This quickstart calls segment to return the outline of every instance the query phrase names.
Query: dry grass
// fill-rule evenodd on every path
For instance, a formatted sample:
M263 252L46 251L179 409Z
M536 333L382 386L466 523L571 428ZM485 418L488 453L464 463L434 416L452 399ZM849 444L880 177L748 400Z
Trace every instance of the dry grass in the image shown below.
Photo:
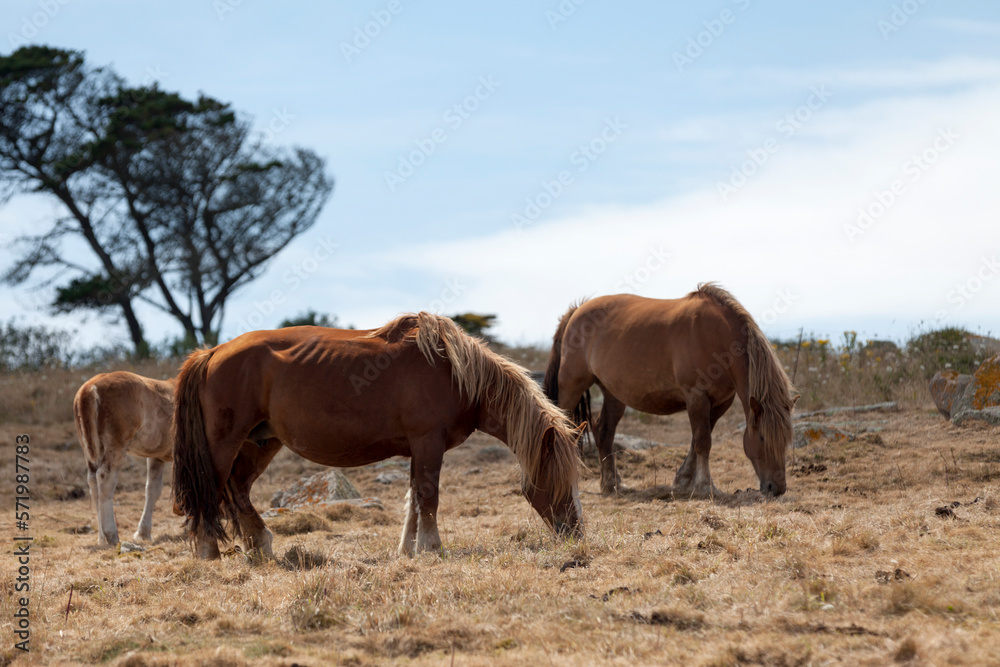
M30 418L0 426L3 443L24 432L32 436L32 654L16 656L8 640L0 649L0 664L200 665L439 664L567 665L588 664L779 665L990 664L1000 649L1000 558L994 545L1000 520L998 429L958 429L939 417L927 399L898 413L850 416L849 430L868 429L880 436L839 443L822 441L795 452L786 497L762 502L754 492L708 500L672 500L666 490L691 438L685 416L627 415L620 430L669 445L619 456L623 480L632 491L617 497L599 496L595 461L583 475L582 494L588 537L584 544L555 540L520 495L516 464L493 440L478 434L445 457L440 512L444 551L410 559L396 555L405 480L380 485L374 466L345 471L363 494L382 497L387 510L340 506L271 520L278 562L259 562L234 551L220 562L194 561L165 495L154 518L154 545L138 555L96 550L96 536L78 531L95 520L88 498L73 498L68 489L86 486L83 461L68 418ZM757 486L736 430L743 413L736 407L716 427L712 467L716 485L727 492ZM273 492L320 468L283 451L254 488L254 502L263 510ZM130 534L141 512L143 471L137 463L122 471L117 512L121 533ZM0 633L10 639L14 583L13 568L0 570ZM0 507L13 508L12 484L0 486ZM0 479L12 480L11 456L0 461ZM37 399L55 406L59 400L41 394ZM3 527L13 534L8 511Z
M83 383L98 373L125 370L156 379L167 379L176 375L179 368L179 362L166 360L158 361L150 360L136 366L124 360L100 369L88 368L53 368L38 372L0 373L0 424L9 423L21 425L44 425L57 424L73 420L72 403L74 395Z

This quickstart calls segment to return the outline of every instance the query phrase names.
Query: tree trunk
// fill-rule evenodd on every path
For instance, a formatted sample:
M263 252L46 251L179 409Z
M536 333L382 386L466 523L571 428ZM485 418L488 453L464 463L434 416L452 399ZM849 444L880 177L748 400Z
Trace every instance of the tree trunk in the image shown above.
M150 348L148 343L145 339L141 325L138 320L133 309L130 301L126 300L121 300L118 302L121 307L126 320L135 350L135 357L138 359L146 359L150 357Z

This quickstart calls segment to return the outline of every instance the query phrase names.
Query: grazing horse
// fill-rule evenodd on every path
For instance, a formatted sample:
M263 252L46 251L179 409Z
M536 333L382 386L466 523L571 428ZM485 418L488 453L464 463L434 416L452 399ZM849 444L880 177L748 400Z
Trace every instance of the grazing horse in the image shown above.
M164 464L172 459L171 422L172 424L174 380L159 381L122 371L96 375L81 386L74 398L74 415L77 434L87 462L89 487L97 511L98 541L101 546L115 546L119 541L113 506L118 474L126 453L146 458L147 474L144 509L133 539L150 540L154 506L161 493Z
M621 485L613 445L615 429L627 406L649 413L664 415L686 410L692 427L692 446L674 478L673 491L677 495L709 497L719 493L712 483L709 467L712 429L738 394L747 418L742 445L759 479L761 492L775 497L786 491L785 454L792 437L791 411L797 396L792 397L790 383L769 342L750 315L729 291L709 282L681 299L659 300L623 294L593 298L569 309L559 323L543 384L547 396L564 410L573 412L577 422L592 423L601 466L601 492L616 493ZM590 418L590 387L597 382L605 398L596 425Z
M507 443L517 458L523 472L522 491L538 514L558 533L582 536L583 530L577 485L576 441L580 434L563 413L549 402L525 370L461 331L451 320L423 312L403 316L361 338L343 339L323 328L309 327L252 332L211 349L190 354L178 377L175 412L174 513L185 515L197 557L219 557L218 540L227 538L223 517L248 545L272 557L272 536L249 501L249 486L270 457L251 465L233 465L240 446L275 436L300 455L320 464L345 467L365 465L398 455L411 457L410 481L399 553L440 549L441 543L437 525L438 485L444 452L462 443L477 428Z

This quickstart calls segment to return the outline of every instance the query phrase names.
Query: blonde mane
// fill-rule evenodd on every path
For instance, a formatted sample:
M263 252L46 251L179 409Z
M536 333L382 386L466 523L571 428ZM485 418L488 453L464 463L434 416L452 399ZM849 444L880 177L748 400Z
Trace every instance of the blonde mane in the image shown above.
M401 316L372 332L369 337L414 341L422 354L432 366L442 357L450 362L452 380L459 391L472 404L487 401L506 417L507 444L516 456L526 479L536 486L544 471L550 476L555 500L562 500L572 495L578 476L576 448L575 444L578 434L564 413L550 402L526 369L489 349L484 342L467 334L450 319L425 312ZM544 449L545 433L551 427L554 436L551 450Z
M794 402L792 386L768 340L747 310L737 300L731 293L715 283L704 283L688 296L700 295L731 311L741 323L741 329L746 336L746 346L748 365L748 398L755 398L762 410L759 417L758 428L764 437L765 447L765 456L773 460L783 460L784 451L793 436L793 431L791 415Z

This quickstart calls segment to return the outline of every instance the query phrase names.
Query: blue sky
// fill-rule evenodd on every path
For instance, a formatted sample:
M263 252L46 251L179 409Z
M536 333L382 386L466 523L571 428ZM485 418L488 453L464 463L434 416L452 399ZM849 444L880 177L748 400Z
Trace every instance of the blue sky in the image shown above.
M742 300L771 336L792 337L802 327L823 337L853 328L869 336L904 338L921 326L951 324L1000 333L1000 236L997 156L1000 152L1000 5L988 2L853 1L818 3L717 0L703 3L582 1L471 3L388 0L285 4L247 0L147 3L89 0L8 0L0 8L4 53L24 42L84 50L91 64L110 64L130 81L229 100L276 143L308 146L326 158L336 187L317 224L276 259L264 277L231 299L222 338L273 325L310 307L360 327L378 325L399 312L422 310L496 312L500 338L524 344L545 341L568 304L581 297L625 291L661 298L681 296L703 281L719 280ZM0 286L0 308L9 316L77 329L82 342L127 338L122 328L97 318L50 317L44 311L47 293ZM47 201L21 197L0 208L2 239L37 228L59 212ZM180 332L168 317L144 311L149 339L156 341ZM0 265L12 261L4 246Z

